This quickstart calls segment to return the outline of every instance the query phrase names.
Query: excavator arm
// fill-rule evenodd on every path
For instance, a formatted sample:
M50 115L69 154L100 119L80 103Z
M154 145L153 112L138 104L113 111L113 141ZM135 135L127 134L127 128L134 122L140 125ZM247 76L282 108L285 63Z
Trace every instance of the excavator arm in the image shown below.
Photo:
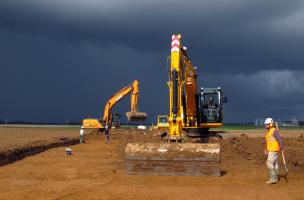
M184 84L183 78L182 75L183 75L181 65L181 61L180 56L181 58L180 43L181 35L173 35L172 37L171 50L171 63L169 80L168 84L169 88L170 100L170 112L168 120L169 124L169 132L172 139L179 140L181 139L182 125L183 118L182 97L182 88Z
M139 86L139 82L135 79L132 83L126 86L116 93L110 97L105 105L104 110L104 114L102 118L102 123L101 123L96 119L87 119L83 120L83 124L84 128L103 128L103 125L107 125L111 127L112 121L112 114L111 112L113 107L121 100L128 95L131 94L131 97L130 112L127 112L126 115L128 119L128 121L142 121L146 120L147 116L147 114L143 112L138 112L138 100Z
M143 121L147 118L147 114L142 112L138 112L138 100L139 86L139 82L135 79L132 83L122 89L118 92L113 95L107 102L104 109L103 122L106 125L110 125L112 120L112 115L111 113L112 109L118 102L131 93L131 97L130 112L127 112L126 114L129 121Z

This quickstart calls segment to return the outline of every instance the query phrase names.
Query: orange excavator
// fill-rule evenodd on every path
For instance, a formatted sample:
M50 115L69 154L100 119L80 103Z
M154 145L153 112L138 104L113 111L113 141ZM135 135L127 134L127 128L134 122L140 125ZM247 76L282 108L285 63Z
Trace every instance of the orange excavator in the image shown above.
M126 112L126 114L128 121L134 121L138 122L141 121L145 121L148 115L144 112L139 112L138 109L138 100L139 86L139 82L135 79L132 83L123 88L112 96L109 99L105 105L104 110L104 114L101 120L95 119L84 119L83 122L83 128L86 129L97 129L103 131L105 126L107 125L107 126L111 127L112 125L113 116L111 112L113 107L121 100L129 94L131 94L131 107L129 112Z

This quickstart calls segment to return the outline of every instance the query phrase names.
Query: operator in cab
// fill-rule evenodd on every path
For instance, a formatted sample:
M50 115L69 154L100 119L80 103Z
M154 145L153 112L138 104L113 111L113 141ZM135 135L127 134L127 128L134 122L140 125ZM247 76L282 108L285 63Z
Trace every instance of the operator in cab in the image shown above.
M215 104L214 99L211 95L208 99L208 102L206 107L209 109L216 109L218 107L216 103Z

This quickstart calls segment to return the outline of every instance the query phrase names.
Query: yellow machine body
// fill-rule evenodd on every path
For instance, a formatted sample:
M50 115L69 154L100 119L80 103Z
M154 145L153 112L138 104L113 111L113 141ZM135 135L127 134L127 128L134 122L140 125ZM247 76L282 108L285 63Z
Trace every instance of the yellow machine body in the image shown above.
M168 84L169 88L169 97L170 101L169 116L168 120L169 124L169 134L170 140L178 140L182 138L184 133L188 131L199 132L203 130L205 131L211 128L217 128L223 126L222 119L218 120L211 121L203 120L203 118L205 113L202 113L203 108L202 101L200 97L200 93L197 88L197 72L189 57L187 48L181 45L181 41L182 37L179 33L178 35L172 35L171 51L171 55L170 60L171 60L170 73ZM221 102L222 97L221 96L220 87L216 88L207 88L211 91L218 92L218 95L216 92L217 98L219 95L218 102L220 105L218 113L222 116L223 114ZM209 110L205 108L206 112Z
M169 125L168 120L168 116L166 115L160 115L158 116L157 117L157 128L160 129L168 129Z

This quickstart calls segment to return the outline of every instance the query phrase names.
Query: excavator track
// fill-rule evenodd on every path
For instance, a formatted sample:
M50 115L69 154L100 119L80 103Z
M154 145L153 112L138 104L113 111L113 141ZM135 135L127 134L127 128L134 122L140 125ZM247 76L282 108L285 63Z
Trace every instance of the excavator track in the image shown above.
M198 137L208 135L209 131L209 129L207 128L189 128L185 129L185 132L187 136L192 137Z
M221 172L220 143L214 143L203 144L195 143L146 143L142 144L138 143L127 143L125 150L125 165L126 173L132 175L183 175L198 176L205 175L220 176Z

